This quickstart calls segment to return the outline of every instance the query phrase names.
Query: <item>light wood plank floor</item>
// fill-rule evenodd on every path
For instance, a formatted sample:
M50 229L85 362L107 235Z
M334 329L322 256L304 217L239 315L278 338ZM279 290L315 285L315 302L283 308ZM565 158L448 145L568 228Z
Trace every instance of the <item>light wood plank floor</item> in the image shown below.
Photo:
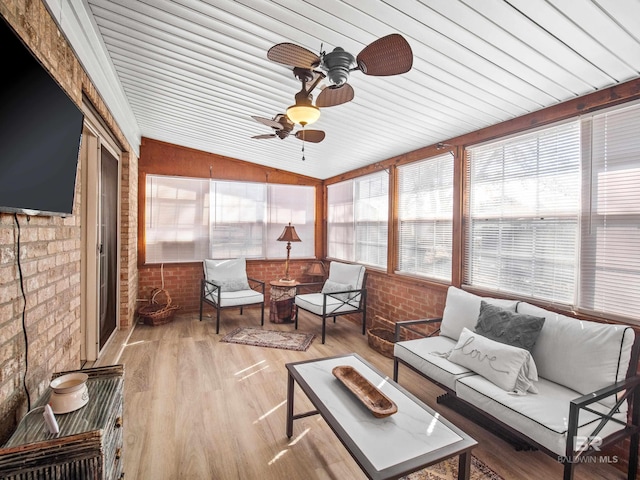
M327 343L322 345L319 338L320 324L317 318L301 312L299 331L317 333L317 337L306 352L301 352L223 343L219 342L222 335L239 326L259 326L259 311L245 310L244 316L231 310L223 312L220 335L215 335L215 321L209 317L199 322L196 314L178 314L172 323L156 327L138 325L130 336L111 346L115 354L100 361L125 364L125 448L124 457L126 477L144 480L180 479L251 480L312 479L358 480L366 477L330 429L318 415L294 421L294 436L289 441L285 434L287 372L284 363L353 352L357 352L383 372L392 377L392 361L369 348L366 337L361 335L359 327L343 319L327 326ZM554 459L538 451L519 452L486 430L434 401L441 391L406 368L400 370L400 383L406 388L468 433L480 443L473 453L506 479L531 480L562 479L562 468ZM576 472L576 479L622 479L626 476L610 465L580 465ZM300 390L296 389L296 412L311 409L311 405ZM293 324L272 325L267 320L264 328L293 330Z

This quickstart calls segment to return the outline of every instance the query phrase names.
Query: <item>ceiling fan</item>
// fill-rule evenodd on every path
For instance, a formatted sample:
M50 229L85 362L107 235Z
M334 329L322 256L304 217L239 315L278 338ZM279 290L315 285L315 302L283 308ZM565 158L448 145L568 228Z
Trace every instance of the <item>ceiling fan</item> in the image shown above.
M304 87L296 96L296 106L300 97L307 106L311 104L310 94L323 78L327 78L330 85L322 90L316 101L316 107L327 107L339 105L351 101L354 97L354 90L347 82L351 71L359 70L367 75L376 76L389 76L405 73L412 68L413 58L411 47L401 34L390 34L367 45L356 57L339 46L329 53L323 51L318 55L301 46L290 43L280 43L271 47L267 53L267 58L275 62L294 67L294 75L302 81Z
M265 139L276 138L285 139L291 134L294 128L294 123L284 114L278 114L272 119L256 116L252 116L253 119L261 123L274 129L276 131L271 134L265 134L253 136L254 139ZM293 134L294 137L306 142L318 143L324 140L325 136L325 132L320 130L314 130L302 129Z

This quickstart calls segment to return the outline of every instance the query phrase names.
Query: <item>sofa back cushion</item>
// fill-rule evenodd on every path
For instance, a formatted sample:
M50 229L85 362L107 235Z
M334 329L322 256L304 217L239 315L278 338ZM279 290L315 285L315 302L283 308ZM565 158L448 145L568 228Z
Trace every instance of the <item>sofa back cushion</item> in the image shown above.
M464 327L473 331L478 321L480 311L481 301L484 300L489 303L514 312L516 311L516 301L500 299L481 297L452 286L450 286L447 292L445 307L440 330L440 334L457 341Z
M517 307L517 312L545 318L545 323L531 352L537 367L539 376L572 389L582 394L587 394L626 378L635 334L632 328L625 325L607 324L576 319L549 311L522 301ZM612 406L616 399L612 397L601 401L604 405Z

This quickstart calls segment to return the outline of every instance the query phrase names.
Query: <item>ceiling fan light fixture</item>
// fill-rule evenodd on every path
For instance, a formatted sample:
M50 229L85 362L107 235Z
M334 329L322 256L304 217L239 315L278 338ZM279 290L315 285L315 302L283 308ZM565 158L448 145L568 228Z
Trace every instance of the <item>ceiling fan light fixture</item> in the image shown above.
M291 106L287 108L287 116L292 122L297 123L303 126L309 125L315 122L319 119L320 115L320 110L316 107L312 105L308 104L297 104Z

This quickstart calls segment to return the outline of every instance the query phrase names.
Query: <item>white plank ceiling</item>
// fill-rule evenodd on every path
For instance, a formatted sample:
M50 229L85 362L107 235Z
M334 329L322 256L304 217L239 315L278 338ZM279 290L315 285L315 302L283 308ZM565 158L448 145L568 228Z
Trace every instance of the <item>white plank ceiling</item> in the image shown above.
M48 5L130 139L143 136L257 163L322 179L442 141L640 76L640 0L237 0L49 0ZM320 144L305 143L306 161L301 160L302 142L296 138L257 140L251 136L272 133L272 129L253 120L252 115L271 118L287 109L301 85L288 67L267 60L266 51L276 43L291 42L315 52L329 51L338 45L355 55L369 43L390 33L401 33L413 48L414 66L407 74L387 77L365 76L361 71L352 72L349 81L356 93L352 103L322 109L320 120L310 128L325 130L327 138ZM71 16L83 25L84 32L74 31ZM91 32L100 40L89 48Z

